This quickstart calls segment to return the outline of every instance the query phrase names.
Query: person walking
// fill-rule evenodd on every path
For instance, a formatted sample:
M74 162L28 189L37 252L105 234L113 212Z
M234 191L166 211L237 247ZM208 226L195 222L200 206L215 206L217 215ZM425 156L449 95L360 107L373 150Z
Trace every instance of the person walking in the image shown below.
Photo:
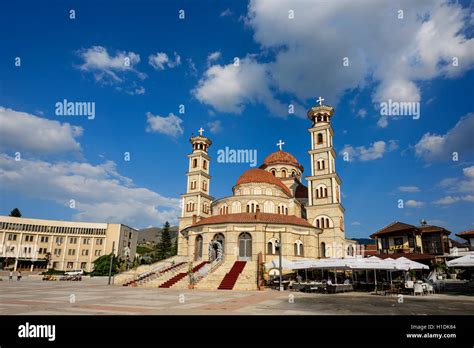
M13 278L13 272L11 269L9 272L9 280L11 281Z
M17 281L20 281L22 277L21 271L18 271L17 277Z

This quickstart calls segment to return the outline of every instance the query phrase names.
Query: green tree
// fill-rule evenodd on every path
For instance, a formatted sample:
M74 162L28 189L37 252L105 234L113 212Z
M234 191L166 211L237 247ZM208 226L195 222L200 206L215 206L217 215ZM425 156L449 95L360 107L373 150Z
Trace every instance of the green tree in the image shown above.
M9 216L14 217L18 217L18 218L22 216L22 215L19 209L17 208L15 208L10 212Z
M94 268L92 272L91 273L92 276L106 276L109 274L110 260L111 254L107 255L104 255L96 259L93 263L94 264ZM114 257L113 259L112 270L112 275L114 275L119 272L119 267L120 267L118 258Z
M162 230L161 237L160 241L157 246L157 256L158 260L162 260L167 258L171 256L172 252L172 246L170 233L169 228L170 230L170 225L168 221L166 221Z
M177 255L178 249L178 233L175 238L175 239L172 250L172 256Z

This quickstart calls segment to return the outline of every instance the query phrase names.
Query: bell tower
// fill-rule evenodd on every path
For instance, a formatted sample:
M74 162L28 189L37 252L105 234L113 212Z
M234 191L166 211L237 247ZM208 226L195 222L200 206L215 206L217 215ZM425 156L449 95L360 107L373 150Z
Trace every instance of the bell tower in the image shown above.
M331 124L331 119L334 114L334 107L323 105L324 99L320 97L317 101L319 105L312 107L307 114L312 123L312 127L308 129L311 136L311 148L308 152L310 156L311 170L311 176L306 177L308 184L308 205L306 208L308 221L316 227L321 228L323 232L320 236L320 255L323 257L344 257L345 253L344 210L341 203L341 195L340 190L341 180L335 169L335 161L336 153L333 147L333 141L334 131Z
M187 178L187 188L186 193L181 195L181 216L179 220L179 231L180 231L203 218L211 216L211 203L214 198L209 195L210 189L210 158L208 154L208 150L212 143L211 140L203 135L204 130L200 127L198 136L193 136L189 139L192 146L192 152L188 155L189 161L189 166L186 174ZM187 255L187 242L179 232L178 249L178 255Z

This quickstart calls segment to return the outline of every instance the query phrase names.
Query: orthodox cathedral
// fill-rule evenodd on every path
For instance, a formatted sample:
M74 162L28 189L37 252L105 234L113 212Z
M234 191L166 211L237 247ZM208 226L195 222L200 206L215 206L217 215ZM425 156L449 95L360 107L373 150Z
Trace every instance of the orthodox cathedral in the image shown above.
M309 130L311 141L309 175L305 177L308 186L303 185L304 168L293 155L282 150L283 143L279 141L280 150L270 154L258 168L248 170L239 177L232 189L232 196L216 199L210 195L210 165L209 148L212 144L211 140L203 135L200 128L199 135L191 137L192 151L189 155L189 168L187 174L187 191L182 196L182 210L179 222L178 255L196 262L211 262L219 260L228 264L228 270L235 268L235 264L240 263L241 273L246 267L250 274L256 274L258 265L277 260L281 249L282 257L289 260L322 258L327 257L353 257L355 241L345 239L344 224L344 209L341 202L341 180L336 171L335 162L336 153L333 147L333 138L334 132L331 122L334 112L333 107L322 104L323 98L318 98L319 104L309 110L307 114L311 122ZM266 269L267 273L277 271Z

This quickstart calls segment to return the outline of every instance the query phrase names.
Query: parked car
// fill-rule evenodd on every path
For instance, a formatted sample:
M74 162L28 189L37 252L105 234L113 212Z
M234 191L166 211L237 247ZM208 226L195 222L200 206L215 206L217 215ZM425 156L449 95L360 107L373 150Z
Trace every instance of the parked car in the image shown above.
M64 274L67 276L81 276L85 273L84 272L81 268L80 270L74 270L66 271Z

